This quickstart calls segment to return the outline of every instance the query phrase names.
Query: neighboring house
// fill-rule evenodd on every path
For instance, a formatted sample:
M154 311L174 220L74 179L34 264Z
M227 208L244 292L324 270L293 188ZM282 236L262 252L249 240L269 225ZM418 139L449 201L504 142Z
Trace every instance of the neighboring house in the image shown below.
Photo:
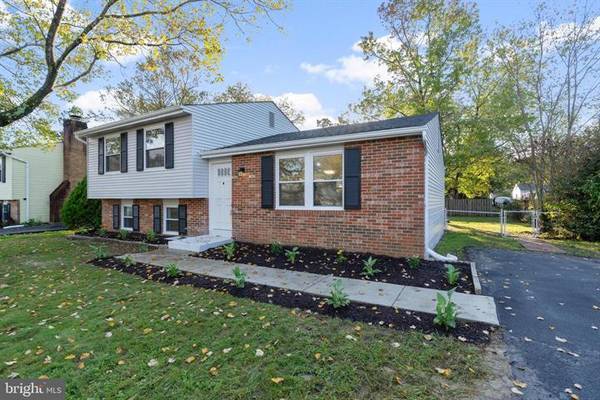
M529 184L516 184L512 191L512 199L517 200L529 200L535 197L535 184L527 183Z
M393 255L423 255L440 240L444 227L444 168L438 115L432 114L304 131L299 131L272 102L190 105L174 107L80 131L77 136L88 140L88 197L102 199L102 224L108 230L126 229L145 232L151 229L161 233L189 237L169 242L170 247L198 250L208 242L225 238L267 244L277 241L283 244L321 247Z
M60 209L66 197L75 184L85 176L86 170L86 153L85 144L74 137L73 131L87 127L84 123L75 119L68 119L64 121L63 141L48 147L22 147L0 152L0 202L1 208L0 219L3 225L23 223L32 220L43 222L58 222L60 218Z

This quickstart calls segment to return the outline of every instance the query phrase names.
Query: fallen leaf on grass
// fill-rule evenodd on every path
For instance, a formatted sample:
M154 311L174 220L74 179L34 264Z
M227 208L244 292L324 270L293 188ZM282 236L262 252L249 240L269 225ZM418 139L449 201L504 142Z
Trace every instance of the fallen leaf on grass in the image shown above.
M397 342L393 342L392 341L391 346L395 348L399 348L400 346L401 345Z
M144 335L151 333L153 329L151 328L146 328L143 330L143 334L146 334Z
M278 384L284 381L284 378L280 377L275 377L271 378L271 381L276 384Z
M357 341L357 338L353 337L355 336L350 335L346 335L345 338L349 340Z
M158 365L158 361L156 359L152 359L147 363L148 367L154 367Z
M209 369L209 373L214 376L216 376L218 373L218 369L216 367L212 367Z
M527 387L528 385L526 383L516 380L515 380L511 383L517 387L522 389Z
M511 392L514 394L522 396L523 394L523 392L518 389L519 388L514 387L512 389L511 387Z
M75 354L70 354L66 356L63 358L66 360L72 360L76 358Z
M42 375L38 377L38 379L43 380L47 380L50 378L46 375Z
M85 368L85 364L84 362L80 362L77 367L79 369L83 369Z
M233 349L231 348L225 348L224 350L223 348L223 353L227 354L228 353Z
M316 360L320 360L321 356L321 353L315 353L314 356Z
M190 364L194 362L196 359L196 357L195 356L191 356L185 359L186 363Z
M440 374L446 377L449 377L451 374L451 369L449 368L440 368L436 367L435 370Z
M123 365L127 363L126 362L125 360L118 360L117 364L119 365Z
M260 357L264 356L264 351L260 349L256 349L255 355L257 356L255 357Z
M5 362L5 365L10 366L11 366L17 363L17 361L13 360L11 361Z
M567 339L556 336L555 335L555 340L561 343L566 343L567 341Z
M424 338L427 341L431 341L433 339L432 335L428 334L426 334L425 333Z

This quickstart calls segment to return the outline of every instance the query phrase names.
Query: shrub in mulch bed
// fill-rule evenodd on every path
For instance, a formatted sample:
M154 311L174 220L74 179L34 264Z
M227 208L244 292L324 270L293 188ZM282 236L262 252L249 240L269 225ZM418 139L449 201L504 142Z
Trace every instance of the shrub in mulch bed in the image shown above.
M128 231L125 241L136 241L151 244L166 244L169 242L166 240L167 236L157 234L155 239L151 241L148 240L145 233L139 232ZM76 232L78 235L92 237L104 238L108 238L122 240L120 236L118 231L107 231L100 234L100 232L96 230L90 231L83 230Z
M427 334L432 333L456 336L460 341L479 344L488 343L495 327L485 324L458 320L455 329L447 331L433 323L433 315L388 307L351 303L344 308L336 309L326 303L326 298L295 291L248 283L242 288L238 287L231 281L209 277L188 272L183 272L176 278L168 277L163 269L149 264L136 263L127 267L121 260L114 257L90 260L90 264L100 267L113 269L142 277L146 279L173 285L186 285L223 292L238 297L248 298L258 302L273 304L289 308L297 308L308 312L357 321L398 330L419 330Z
M299 254L295 263L290 263L285 256L285 251L293 247L284 247L282 252L277 255L272 253L270 245L260 245L240 242L236 242L236 250L235 255L231 260L227 260L223 247L213 248L197 254L197 257L229 261L239 263L320 274L413 286L425 287L433 289L448 290L452 288L447 281L445 264L453 264L460 272L460 277L456 288L456 292L475 293L469 264L463 263L446 263L421 259L418 268L410 268L408 258L399 258L363 253L344 252L345 261L337 261L338 255L336 250L305 247L298 247ZM367 260L370 256L377 259L374 268L382 271L369 278L363 276L363 260Z

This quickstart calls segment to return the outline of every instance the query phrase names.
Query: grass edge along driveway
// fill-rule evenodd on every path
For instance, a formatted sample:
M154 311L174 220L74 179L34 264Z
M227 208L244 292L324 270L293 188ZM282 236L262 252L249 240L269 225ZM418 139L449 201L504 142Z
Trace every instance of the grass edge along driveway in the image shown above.
M483 359L483 349L451 338L439 336L427 337L418 332L402 332L313 315L200 289L159 284L114 271L95 268L84 263L93 257L89 241L68 241L65 231L32 235L20 235L0 238L0 376L62 378L66 380L67 398L221 399L376 398L447 399L477 397L476 390L489 378ZM135 250L122 245L110 244L107 249L114 254Z

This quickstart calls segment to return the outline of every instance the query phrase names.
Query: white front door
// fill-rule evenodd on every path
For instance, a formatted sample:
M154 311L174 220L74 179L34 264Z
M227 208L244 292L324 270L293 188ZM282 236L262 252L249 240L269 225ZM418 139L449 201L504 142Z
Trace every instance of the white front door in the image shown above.
M232 172L231 161L225 162L216 162L210 164L209 182L209 226L210 234L220 236L231 237L232 226L231 211Z

